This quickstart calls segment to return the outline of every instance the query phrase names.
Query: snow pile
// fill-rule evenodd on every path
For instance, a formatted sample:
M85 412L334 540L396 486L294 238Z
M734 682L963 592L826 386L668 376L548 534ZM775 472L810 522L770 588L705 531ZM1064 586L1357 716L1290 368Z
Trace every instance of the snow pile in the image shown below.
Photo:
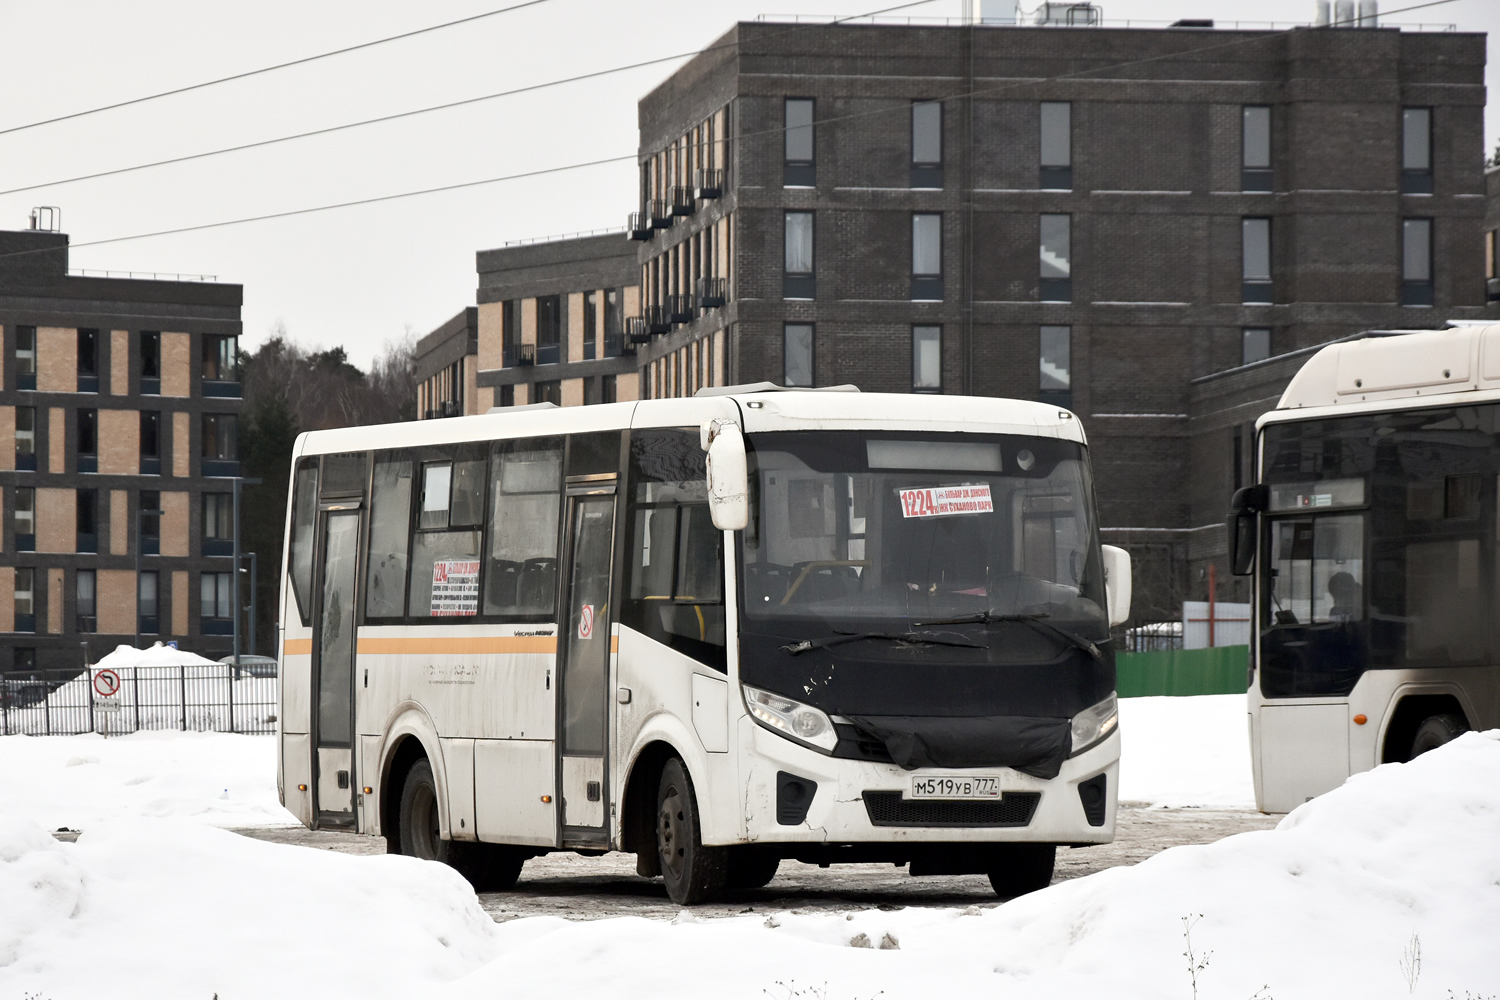
M128 644L120 644L111 652L92 665L94 670L132 668L139 667L212 665L217 662L192 652L157 643L145 649L138 649Z
M142 732L108 739L95 735L39 737L20 736L0 737L0 816L28 819L46 829L90 829L107 820L132 817L182 818L219 826L254 826L296 823L280 804L276 787L276 744L273 736L170 732Z
M76 844L57 843L31 823L0 818L0 994L19 998L31 994L55 1000L106 996L196 1000L212 997L403 997L474 970L496 955L496 928L458 874L438 864L397 856L358 857L265 843L190 824L140 820L115 822L83 835Z
M1156 806L1255 809L1246 697L1230 694L1190 697L1152 697L1121 699L1119 705L1122 743L1119 798L1123 801L1149 803Z

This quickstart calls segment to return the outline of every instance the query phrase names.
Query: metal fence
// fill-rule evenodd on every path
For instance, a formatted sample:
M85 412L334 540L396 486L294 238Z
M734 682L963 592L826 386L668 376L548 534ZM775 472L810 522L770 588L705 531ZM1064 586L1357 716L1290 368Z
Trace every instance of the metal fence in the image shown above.
M278 679L242 669L238 676L229 664L201 664L197 665L124 667L112 669L113 677L100 678L101 670L30 670L22 672L0 672L0 735L58 735L97 732L113 735L146 730L185 730L267 734L275 732L278 701ZM102 697L96 687L102 690L113 694Z

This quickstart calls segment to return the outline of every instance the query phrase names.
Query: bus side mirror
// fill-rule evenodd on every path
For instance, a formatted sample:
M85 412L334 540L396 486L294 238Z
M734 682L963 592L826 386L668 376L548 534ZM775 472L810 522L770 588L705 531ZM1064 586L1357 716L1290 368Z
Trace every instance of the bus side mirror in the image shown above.
M1129 619L1132 594L1131 556L1125 549L1103 544L1101 548L1104 569L1106 597L1109 623L1111 627L1122 624Z
M742 530L747 527L749 513L747 460L743 436L738 425L732 421L717 419L705 423L702 427L700 439L707 453L707 486L711 517L715 527L720 530Z
M1235 492L1226 526L1229 559L1231 571L1234 575L1243 576L1250 575L1253 571L1257 545L1257 514L1266 507L1267 488L1262 484L1241 488Z

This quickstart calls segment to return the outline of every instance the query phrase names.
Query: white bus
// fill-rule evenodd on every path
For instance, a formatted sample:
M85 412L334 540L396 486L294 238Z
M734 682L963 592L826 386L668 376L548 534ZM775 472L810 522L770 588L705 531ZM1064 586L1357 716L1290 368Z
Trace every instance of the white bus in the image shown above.
M558 850L635 852L641 876L662 876L671 899L686 903L769 882L782 859L908 863L912 875L985 873L1006 897L1048 884L1056 846L1104 843L1113 838L1119 745L1109 624L1128 613L1129 557L1099 544L1085 436L1073 414L1033 402L749 387L705 390L696 397L559 409L546 403L470 417L304 433L296 442L281 613L280 787L283 802L305 825L385 836L391 851L452 863L481 890L510 887L527 858Z
M1265 812L1284 812L1383 762L1405 761L1470 729L1500 726L1500 535L1497 531L1497 484L1500 480L1500 325L1373 337L1324 347L1293 378L1276 408L1258 421L1255 484L1236 492L1229 521L1230 557L1236 572L1255 576L1249 713L1256 803Z

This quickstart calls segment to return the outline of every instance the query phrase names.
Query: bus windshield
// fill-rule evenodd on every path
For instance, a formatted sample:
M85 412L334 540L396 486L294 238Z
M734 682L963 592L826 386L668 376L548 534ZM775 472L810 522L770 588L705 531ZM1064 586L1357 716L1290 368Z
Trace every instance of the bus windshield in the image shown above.
M1092 490L1085 450L1074 442L1024 436L803 431L750 435L752 514L743 545L745 614L752 620L803 619L835 624L852 619L901 619L915 624L971 615L1040 615L1054 623L1101 636L1107 629L1097 532L1091 518Z

